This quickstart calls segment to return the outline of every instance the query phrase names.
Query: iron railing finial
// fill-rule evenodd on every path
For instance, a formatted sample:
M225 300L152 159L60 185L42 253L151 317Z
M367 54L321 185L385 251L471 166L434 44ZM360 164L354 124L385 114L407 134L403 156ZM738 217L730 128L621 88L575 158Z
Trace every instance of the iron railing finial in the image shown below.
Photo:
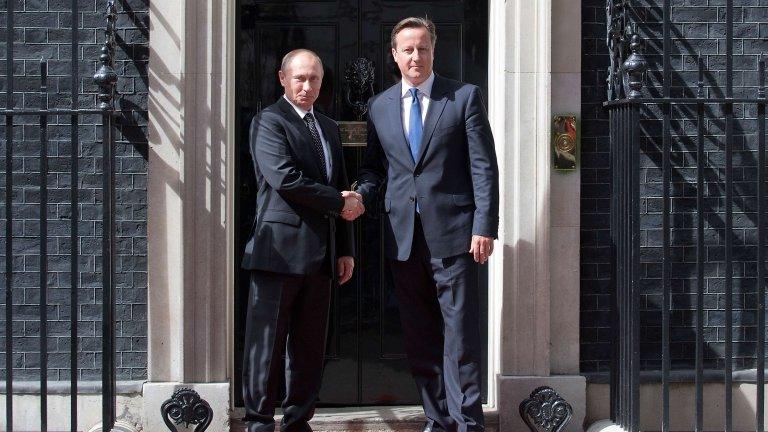
M642 40L638 34L634 25L631 26L630 43L630 47L631 55L627 58L623 64L624 81L627 88L625 91L629 99L636 99L642 97L642 91L645 81L646 72L648 68L647 62L642 54L643 46Z
M105 31L105 42L101 49L100 62L101 64L94 76L94 80L100 86L100 91L97 97L99 110L106 111L114 110L114 87L117 81L117 75L114 69L114 56L115 34L117 15L117 11L114 0L109 0L107 6L107 25Z

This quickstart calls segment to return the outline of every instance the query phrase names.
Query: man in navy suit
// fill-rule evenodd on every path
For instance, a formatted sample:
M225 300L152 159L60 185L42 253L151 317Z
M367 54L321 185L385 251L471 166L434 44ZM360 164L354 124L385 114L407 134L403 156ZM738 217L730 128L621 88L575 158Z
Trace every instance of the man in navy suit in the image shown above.
M384 208L384 248L392 270L404 334L406 349L427 419L425 431L439 430L447 432L484 431L480 385L481 375L480 355L482 343L479 326L478 265L485 263L491 254L498 229L498 171L492 134L478 87L435 75L432 69L436 38L434 23L423 18L405 18L392 30L392 54L402 75L402 81L369 100L368 147L356 188L368 205L376 201L380 189L385 185Z
M349 222L364 211L359 195L349 190L338 126L334 121L312 108L322 85L323 70L320 58L310 50L294 50L285 55L278 75L286 93L278 101L255 116L250 128L250 146L258 186L256 214L241 266L251 271L243 366L243 394L248 432L271 432L275 430L274 405L284 377L286 391L281 428L282 432L311 432L308 422L312 417L320 388L332 278L343 284L351 278L354 265L352 228ZM286 353L287 361L283 368L282 353Z

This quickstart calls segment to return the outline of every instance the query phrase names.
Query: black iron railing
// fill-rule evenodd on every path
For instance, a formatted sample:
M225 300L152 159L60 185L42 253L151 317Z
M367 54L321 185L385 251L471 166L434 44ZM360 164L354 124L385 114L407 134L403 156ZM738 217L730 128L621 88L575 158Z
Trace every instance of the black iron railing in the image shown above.
M115 117L117 113L114 105L115 87L117 76L114 69L115 31L117 12L114 0L107 1L105 38L94 79L99 86L98 106L92 109L81 109L78 104L80 93L78 62L79 17L77 0L72 0L71 65L71 109L50 109L48 103L48 60L40 60L40 106L36 109L14 107L13 41L14 35L14 1L7 2L6 53L6 108L3 112L5 119L5 305L5 394L6 398L5 413L7 431L14 431L14 389L13 334L14 310L13 228L14 223L13 198L13 165L14 119L23 116L39 117L40 143L40 264L39 269L40 291L40 395L40 431L48 430L48 345L47 289L48 269L48 192L47 187L48 165L48 120L54 116L70 116L71 155L70 188L71 219L70 236L70 337L71 431L78 431L78 310L79 202L78 198L79 172L78 158L80 146L79 131L80 116L98 114L102 115L103 173L103 209L102 258L103 306L102 327L102 430L111 430L115 422L116 389L115 362L115 226L114 179Z
M614 251L613 356L611 376L611 419L626 431L640 431L641 323L641 267L641 205L645 196L641 196L641 166L643 122L656 113L661 121L661 247L661 408L659 422L652 430L670 431L670 422L677 413L670 411L672 278L672 259L671 217L675 216L671 198L673 176L682 177L672 168L672 109L693 112L696 125L695 137L689 137L695 147L695 183L689 185L695 190L695 210L691 211L695 235L695 267L692 313L695 336L695 359L693 379L695 384L694 425L696 431L704 431L705 328L705 227L707 172L718 174L716 182L724 188L723 239L724 246L723 269L724 329L723 333L722 374L707 374L722 377L724 396L722 418L725 432L733 431L734 313L734 201L744 196L734 196L734 104L740 104L746 110L756 108L757 134L756 217L757 243L756 264L756 339L754 356L756 395L754 430L764 432L765 304L765 123L766 118L765 61L761 55L758 62L758 86L755 97L734 97L734 38L733 33L734 9L733 0L727 0L725 6L725 97L705 97L705 64L700 54L696 60L698 79L696 94L689 97L672 97L671 36L671 0L663 1L663 86L660 97L644 97L647 64L630 3L625 0L607 0L608 43L611 59L608 75L608 102L604 103L609 115L613 184L611 206L611 234ZM704 113L723 110L724 130L723 144L724 162L723 166L711 166L705 153L706 122L714 119Z

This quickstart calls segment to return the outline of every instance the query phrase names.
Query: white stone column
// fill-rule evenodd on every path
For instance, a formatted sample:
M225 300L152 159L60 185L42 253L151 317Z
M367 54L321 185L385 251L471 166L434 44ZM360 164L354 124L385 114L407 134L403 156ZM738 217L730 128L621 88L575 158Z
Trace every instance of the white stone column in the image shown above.
M571 172L552 172L550 178L550 201L551 205L550 230L551 344L551 374L579 374L579 362L580 246L580 160L576 170ZM581 2L577 0L559 0L552 3L551 100L551 115L574 114L580 120L581 102Z
M552 171L551 120L554 114L580 114L580 2L576 0L497 0L491 4L491 35L506 34L504 47L491 37L490 87L491 119L498 142L497 151L502 176L500 240L491 264L491 316L496 317L496 327L491 327L491 334L498 332L498 345L490 352L496 355L497 386L496 399L502 432L527 430L519 417L517 407L537 386L551 386L574 407L574 417L567 431L581 431L585 410L585 379L578 375L579 343L579 173L563 174ZM501 87L505 96L504 102L493 99Z
M228 222L231 218L230 182L232 165L228 159L233 141L230 129L234 122L225 86L233 64L227 55L233 51L231 26L234 1L163 0L150 2L149 112L148 227L149 381L144 387L145 430L157 431L166 429L159 415L161 403L178 387L191 387L212 405L215 415L210 431L227 431L229 403L228 327L231 320L228 257L232 248Z

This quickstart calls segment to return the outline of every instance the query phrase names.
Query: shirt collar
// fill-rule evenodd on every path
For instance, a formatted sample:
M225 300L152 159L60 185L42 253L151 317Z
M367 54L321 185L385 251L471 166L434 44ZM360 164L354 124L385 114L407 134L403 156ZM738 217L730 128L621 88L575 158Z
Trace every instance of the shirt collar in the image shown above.
M309 111L307 111L294 104L285 94L283 96L288 103L292 106L299 116L303 119L307 113L312 113L315 118L316 116L314 113L313 107L311 107Z
M426 97L430 96L435 76L433 71L428 78L417 87L420 93L422 93ZM409 96L409 90L413 87L404 77L401 82L401 97Z

